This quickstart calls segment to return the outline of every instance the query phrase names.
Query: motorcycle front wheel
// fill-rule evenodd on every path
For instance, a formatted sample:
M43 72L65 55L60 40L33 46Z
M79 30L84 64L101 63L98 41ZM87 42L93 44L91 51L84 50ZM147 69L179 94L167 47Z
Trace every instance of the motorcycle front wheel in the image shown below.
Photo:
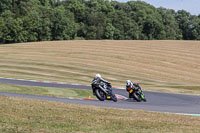
M117 102L117 98L116 95L113 94L112 96L112 100L115 102Z
M141 102L141 100L140 96L135 93L133 93L133 97L137 102Z
M97 89L95 90L96 96L100 101L104 101L106 98L106 96L104 92L99 89Z

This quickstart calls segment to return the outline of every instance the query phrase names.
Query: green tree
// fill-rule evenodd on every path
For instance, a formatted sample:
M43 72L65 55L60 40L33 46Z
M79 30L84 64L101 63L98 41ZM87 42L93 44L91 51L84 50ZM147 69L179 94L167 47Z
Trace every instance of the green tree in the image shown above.
M96 40L96 36L98 35L96 35L97 31L97 28L94 26L89 26L87 30L86 37L86 39L92 40Z
M17 10L18 15L17 13L16 15L16 12L14 12L17 17L21 17L26 16L32 11L39 11L39 6L41 6L40 2L37 0L19 0L19 1L15 10Z
M39 16L38 12L33 10L34 11L31 11L28 15L23 18L24 19L23 21L24 29L28 36L26 36L27 40L27 41L31 42L29 41L38 41L39 37L39 28L41 20L41 18Z
M113 15L113 20L112 22L114 27L116 28L114 34L114 39L117 40L123 40L125 39L124 35L125 37L124 33L126 32L124 28L124 22L126 21L124 21L127 17L125 12L122 10L116 10L115 13L114 17Z
M74 14L76 22L78 22L78 23L83 21L85 18L85 9L86 11L85 1L83 0L67 0L69 1L65 1L63 5L65 7L66 7L67 10L69 10Z
M112 18L113 18L113 21L112 21L115 28L116 28L114 36L114 39L121 40L127 39L128 40L135 39L139 39L139 38L141 35L142 28L141 28L135 20L137 20L133 17L132 13L133 13L132 9L133 10L129 4L125 3L114 2L112 3L115 8L115 13Z
M70 40L75 38L76 36L76 23L75 25L73 14L72 15L69 11L65 10L66 9L62 6L58 6L60 7L56 7L54 11L54 15L52 16L54 16L52 20L53 24L52 31L52 39L55 40Z
M86 39L102 39L104 36L106 22L106 18L104 14L102 13L104 12L91 11L87 11L89 12L86 12L87 17L88 16L85 22L86 22L87 28ZM92 35L92 37L88 36L91 35Z
M2 32L3 34L2 39L1 39L3 43L7 43L22 42L26 41L25 35L26 37L26 35L23 29L23 23L22 19L18 18L16 18L15 20L14 15L11 11L8 10L6 11L1 15L4 20L5 24L2 30L4 32Z
M0 3L0 14L6 10L10 10L12 7L12 0L1 0Z
M38 11L37 11L39 15L40 19L38 30L38 41L45 41L52 40L52 35L51 31L53 26L52 18L54 17L53 10L51 7L47 6L39 6Z
M200 18L198 18L198 17L194 15L190 17L190 23L189 27L190 31L190 39L193 40L200 40Z
M0 0L0 43L10 43L19 42L36 41L59 40L84 39L113 39L120 40L139 39L143 40L148 39L150 40L155 39L183 39L190 40L200 39L200 16L193 15L183 10L176 12L173 10L162 8L156 8L153 6L142 1L131 1L124 3L115 1L103 0L32 0Z
M0 16L0 44L4 43L4 38L3 40L4 35L4 31L5 25L4 19Z
M175 12L174 10L171 10L163 8L159 8L157 9L162 18L162 22L164 26L165 34L166 32L165 37L165 39L175 40L178 39L182 39L182 34L179 28L178 27L178 23L176 21L175 16L174 18Z
M114 33L116 29L115 28L111 23L108 23L105 29L105 35L106 39L112 39L112 41L114 37Z
M183 10L179 10L176 14L175 16L176 20L179 25L179 29L181 30L182 34L184 40L190 40L191 38L190 39L191 34L190 29L190 17L191 17L190 13Z

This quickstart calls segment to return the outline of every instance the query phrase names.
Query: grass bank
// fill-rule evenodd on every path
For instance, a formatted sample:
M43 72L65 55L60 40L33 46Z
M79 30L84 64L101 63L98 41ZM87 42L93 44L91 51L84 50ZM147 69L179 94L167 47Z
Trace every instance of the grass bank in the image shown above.
M13 132L27 132L36 133L40 132L47 133L67 133L65 132L74 133L98 133L102 132L107 133L117 133L150 132L159 133L163 132L178 133L200 133L200 117L189 116L175 115L171 114L155 113L145 111L137 110L124 110L108 108L96 107L84 105L79 105L64 103L51 102L39 100L35 100L19 98L15 98L0 96L0 132L8 133Z

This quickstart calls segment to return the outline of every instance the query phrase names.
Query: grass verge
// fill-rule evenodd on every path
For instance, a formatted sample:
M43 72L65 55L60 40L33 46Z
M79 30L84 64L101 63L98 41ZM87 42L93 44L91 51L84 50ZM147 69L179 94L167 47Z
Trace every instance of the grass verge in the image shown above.
M26 86L18 85L4 84L0 84L0 91L7 92L17 93L26 94L36 95L45 96L63 97L67 97L84 98L88 98L86 97L91 96L92 98L96 98L92 95L92 91L90 90L86 90L67 88L62 88L40 87L36 87Z
M25 132L40 133L38 132L47 133L99 133L103 132L106 133L123 133L142 132L149 133L147 132L159 133L163 132L178 133L200 133L200 117L188 116L150 112L139 110L124 110L108 108L97 107L84 105L78 105L66 103L51 102L39 100L26 99L20 98L13 98L4 96L0 96L0 132L8 133L13 132L20 132L27 133Z

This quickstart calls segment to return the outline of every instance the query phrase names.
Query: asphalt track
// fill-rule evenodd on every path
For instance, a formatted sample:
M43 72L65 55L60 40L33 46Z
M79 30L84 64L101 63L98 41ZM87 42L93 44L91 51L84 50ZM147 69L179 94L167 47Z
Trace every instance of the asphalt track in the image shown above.
M102 102L97 100L89 100L83 99L65 98L53 97L43 96L31 95L21 94L2 92L0 92L0 95L8 96L13 97L18 97L35 99L40 100L46 100L51 101L62 102L80 104L92 105L97 106L108 107L124 109L140 109L149 111L162 112L174 113L187 114L200 115L200 96L175 94L167 93L155 92L145 91L144 93L147 99L147 102L136 102L130 99L122 100L118 100L118 102L106 101ZM54 87L61 88L69 88L86 89L90 89L91 91L91 87L89 86L75 85L60 83L43 82L33 81L22 80L10 79L0 78L0 83L13 84L23 85L30 86ZM128 97L128 93L123 89L115 89L114 87L113 92L116 94L122 95L123 96Z

